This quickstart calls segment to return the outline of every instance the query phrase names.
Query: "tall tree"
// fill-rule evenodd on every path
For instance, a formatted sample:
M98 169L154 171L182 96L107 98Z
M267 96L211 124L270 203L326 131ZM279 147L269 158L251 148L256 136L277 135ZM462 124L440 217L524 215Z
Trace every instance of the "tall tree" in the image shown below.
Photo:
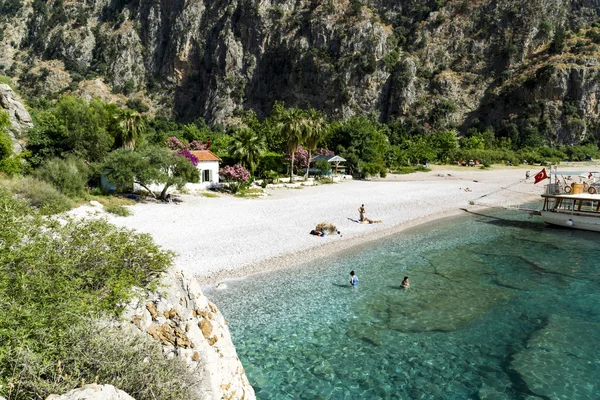
M308 159L306 173L306 178L308 178L312 153L317 148L317 144L322 140L326 132L326 121L320 112L310 107L306 114L306 119L304 140L305 146L308 150Z
M287 109L282 117L278 125L282 132L286 138L287 149L291 155L290 172L290 184L293 180L294 153L297 151L299 145L303 139L303 136L305 132L305 116L302 110L295 108Z
M260 158L265 153L265 144L261 137L252 130L248 128L245 128L238 131L238 133L234 136L231 144L229 148L229 154L240 161L243 166L250 170L253 175Z
M138 141L146 130L146 126L144 118L141 115L134 111L129 109L119 109L113 116L116 123L116 140L124 149L133 150L136 145L136 141Z
M139 151L131 151L124 148L113 151L107 157L103 166L103 170L107 178L119 187L124 188L136 183L143 187L151 194L156 197L149 187L151 184L164 185L159 198L165 198L168 188L174 186L181 188L188 182L195 183L199 182L199 171L187 158L163 147L153 146L148 146Z

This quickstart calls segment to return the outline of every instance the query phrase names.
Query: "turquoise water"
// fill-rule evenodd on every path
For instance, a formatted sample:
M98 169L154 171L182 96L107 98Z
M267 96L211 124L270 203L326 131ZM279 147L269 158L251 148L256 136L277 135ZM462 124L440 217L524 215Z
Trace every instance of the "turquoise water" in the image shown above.
M600 399L600 262L599 233L566 230L545 226L539 218L505 211L470 214L431 223L355 249L350 252L296 268L258 275L242 280L229 282L227 290L208 290L207 294L225 315L239 356L259 399ZM349 270L354 270L359 278L359 288L350 288ZM406 290L398 286L405 275L410 277L411 287Z

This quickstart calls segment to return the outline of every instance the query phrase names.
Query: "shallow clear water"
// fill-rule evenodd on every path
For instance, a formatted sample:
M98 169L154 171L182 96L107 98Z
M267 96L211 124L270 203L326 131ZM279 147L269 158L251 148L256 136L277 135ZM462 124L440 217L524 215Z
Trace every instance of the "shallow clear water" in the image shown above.
M546 227L538 218L506 211L494 211L482 215L470 214L435 222L309 265L230 282L226 290L208 290L207 294L225 315L239 356L259 399L366 399L387 398L410 399L600 399L600 261L599 234ZM349 287L349 270L355 270L360 282L358 288ZM398 287L406 274L412 285L408 290Z

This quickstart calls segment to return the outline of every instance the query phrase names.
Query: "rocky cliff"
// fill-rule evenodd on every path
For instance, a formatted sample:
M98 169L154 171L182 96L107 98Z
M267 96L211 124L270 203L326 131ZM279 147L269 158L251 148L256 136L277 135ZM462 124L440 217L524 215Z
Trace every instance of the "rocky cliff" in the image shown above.
M193 389L195 399L209 400L216 399L240 399L251 400L255 398L254 392L247 379L244 370L233 345L225 319L215 306L202 293L199 285L193 278L187 277L180 271L172 271L163 278L164 286L154 293L143 293L126 308L124 315L126 323L130 323L139 329L162 343L164 352L170 357L180 357L188 363L190 369L197 378L197 384Z
M9 85L5 84L0 84L0 110L7 111L10 122L10 126L8 132L14 145L13 150L17 153L21 151L22 147L22 143L21 138L29 128L33 127L31 116L23 104L21 99L15 93Z
M483 129L489 125L508 137L513 125L562 143L575 143L597 133L598 29L594 26L600 7L599 0L398 0L328 0L324 1L252 0L144 0L100 0L80 2L29 0L1 0L4 22L0 45L0 68L16 79L29 96L53 96L65 91L123 99L122 95L139 97L153 106L154 111L171 114L186 121L202 116L212 123L226 123L244 109L254 109L260 116L268 113L275 100L284 100L288 106L313 106L336 118L359 113L374 113L385 121L402 121L420 125Z

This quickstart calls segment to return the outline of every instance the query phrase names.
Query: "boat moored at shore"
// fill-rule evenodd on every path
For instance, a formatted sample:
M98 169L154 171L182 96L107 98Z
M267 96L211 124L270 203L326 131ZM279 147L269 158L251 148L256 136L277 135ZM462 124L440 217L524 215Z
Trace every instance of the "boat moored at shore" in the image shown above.
M540 213L543 221L549 224L577 229L600 232L600 194L580 193L582 194L543 194L544 204Z

